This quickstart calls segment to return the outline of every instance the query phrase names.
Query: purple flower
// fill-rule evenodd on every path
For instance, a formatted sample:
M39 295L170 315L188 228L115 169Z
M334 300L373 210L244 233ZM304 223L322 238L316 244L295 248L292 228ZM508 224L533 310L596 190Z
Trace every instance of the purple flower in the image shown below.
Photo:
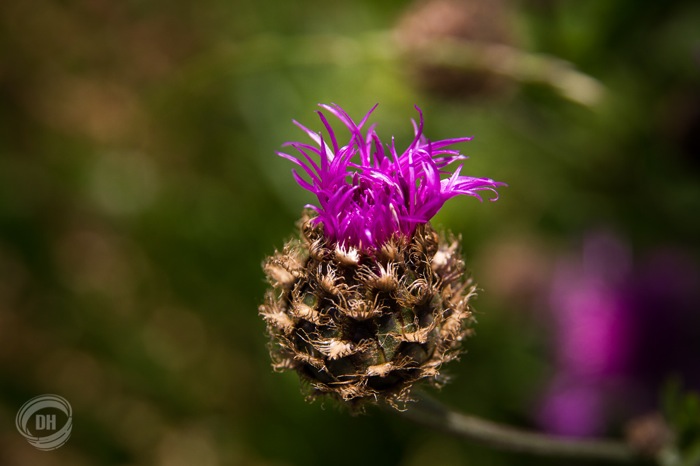
M393 138L391 144L383 145L372 124L363 132L363 128L376 105L356 124L339 105L319 105L341 121L350 132L349 141L341 146L323 111L317 112L328 134L328 139L295 121L296 125L308 134L313 143L289 142L285 144L297 150L300 156L278 153L302 168L310 180L305 179L294 169L293 174L298 184L317 196L319 205L309 205L318 215L315 220L322 225L327 239L341 245L368 250L376 249L395 234L411 236L419 224L427 223L440 209L447 200L458 195L469 195L482 199L479 190L490 190L496 194L495 188L504 184L485 178L477 178L460 175L462 164L453 172L445 170L447 166L466 157L455 150L447 149L451 145L472 140L468 137L431 142L423 136L423 114L416 106L420 118L418 126L413 122L415 137L407 149L399 155L396 150Z
M610 396L605 396L621 385L630 355L631 330L629 325L633 315L622 290L631 269L631 253L617 237L604 233L587 235L581 258L566 258L560 261L553 278L550 300L556 332L556 374L551 383L541 408L540 419L547 429L561 434L583 436L601 432L605 425L604 412L609 409Z
M581 253L560 259L549 290L550 316L554 330L555 372L539 407L539 420L547 430L561 434L585 436L602 434L612 421L619 422L658 408L658 397L670 375L681 377L688 388L697 389L700 385L697 358L700 339L700 319L696 310L700 292L700 270L687 251L658 247L636 258L629 243L614 234L602 231L585 235Z

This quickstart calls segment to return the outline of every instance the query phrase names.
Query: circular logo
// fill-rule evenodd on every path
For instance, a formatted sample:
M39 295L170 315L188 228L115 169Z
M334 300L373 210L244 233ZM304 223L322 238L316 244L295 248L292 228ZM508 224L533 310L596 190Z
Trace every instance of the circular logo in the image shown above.
M20 434L24 436L29 443L38 449L46 451L57 449L69 440L72 429L72 409L67 400L60 396L52 394L45 394L33 398L22 405L16 416L16 427Z

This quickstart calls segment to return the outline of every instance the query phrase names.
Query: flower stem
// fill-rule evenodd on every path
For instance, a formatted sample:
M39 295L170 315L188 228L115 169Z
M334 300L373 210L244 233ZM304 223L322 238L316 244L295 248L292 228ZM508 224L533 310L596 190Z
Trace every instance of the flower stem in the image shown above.
M639 459L639 455L622 441L565 438L522 430L453 411L442 404L423 393L414 393L418 401L401 413L404 417L424 425L441 430L458 437L487 444L492 446L519 452L551 457L620 462L631 462Z

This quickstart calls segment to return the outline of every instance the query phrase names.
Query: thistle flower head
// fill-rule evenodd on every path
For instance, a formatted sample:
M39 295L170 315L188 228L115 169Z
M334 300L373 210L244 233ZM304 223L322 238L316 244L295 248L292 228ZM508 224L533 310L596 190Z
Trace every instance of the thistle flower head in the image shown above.
M378 249L394 235L410 238L418 225L427 223L440 209L447 200L458 195L469 195L482 199L479 191L488 190L497 195L495 189L502 184L487 178L477 178L461 175L462 164L453 172L446 170L448 166L467 157L449 146L472 139L465 137L432 142L423 135L423 115L418 106L419 122L413 121L415 137L406 150L398 154L392 137L391 144L382 143L373 125L365 126L376 105L357 124L340 106L320 104L322 108L339 120L349 130L349 140L341 145L325 114L321 111L317 112L327 132L327 137L294 121L310 138L313 143L291 142L284 144L299 152L296 156L280 152L279 155L295 163L310 179L304 179L296 169L292 172L299 185L316 195L319 204L307 206L318 214L314 222L322 227L326 239L333 243L369 251Z
M279 154L298 165L309 179L294 171L298 184L317 195L318 203L305 213L299 224L300 234L262 264L270 285L259 311L267 325L274 369L295 371L309 389L309 397L330 396L356 409L368 402L384 401L397 408L405 404L415 383L424 380L439 386L445 381L441 366L457 357L474 321L470 301L476 288L465 271L458 238L437 234L428 223L448 198L461 194L479 197L479 190L494 190L501 183L460 175L461 166L452 174L444 168L466 157L448 147L469 137L430 142L423 135L422 113L410 146L399 156L393 142L385 147L372 126L364 128L373 109L357 124L340 107L321 105L350 131L349 141L342 146L323 112L318 113L327 132L326 138L297 123L311 138L312 143L288 142L300 155Z

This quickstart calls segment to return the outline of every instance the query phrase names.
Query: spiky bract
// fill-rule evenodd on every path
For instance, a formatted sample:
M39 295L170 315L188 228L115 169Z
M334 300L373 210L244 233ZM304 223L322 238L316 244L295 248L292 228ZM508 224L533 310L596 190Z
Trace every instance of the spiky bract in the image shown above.
M309 396L329 395L357 407L368 401L385 401L397 408L409 400L413 383L423 379L439 386L445 380L440 371L442 365L458 356L462 340L469 334L473 318L469 302L475 289L465 274L458 241L439 237L429 224L418 225L413 236L396 235L384 243L381 249L371 253L329 242L322 230L323 226L307 215L300 223L301 239L293 239L265 262L264 269L271 286L259 311L267 323L274 369L295 371L309 385Z

